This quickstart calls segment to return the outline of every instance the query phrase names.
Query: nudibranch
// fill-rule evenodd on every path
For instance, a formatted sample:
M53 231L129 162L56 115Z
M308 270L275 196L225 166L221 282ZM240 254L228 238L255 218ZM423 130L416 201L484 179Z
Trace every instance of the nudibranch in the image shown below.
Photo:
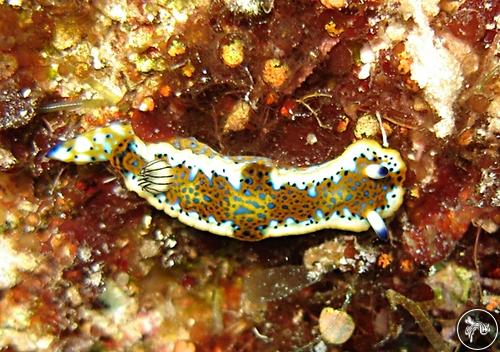
M105 127L98 128L55 146L46 154L49 158L79 164L107 161L123 176L126 187L145 199L156 208L192 227L219 235L227 236L241 240L254 241L272 237L305 234L324 229L338 229L359 232L372 228L384 240L388 234L384 219L393 216L403 202L406 167L397 150L382 147L376 141L364 139L354 142L336 159L314 166L281 168L271 160L263 157L239 156L225 156L193 138L173 138L167 142L145 143L135 135L131 125L115 123Z

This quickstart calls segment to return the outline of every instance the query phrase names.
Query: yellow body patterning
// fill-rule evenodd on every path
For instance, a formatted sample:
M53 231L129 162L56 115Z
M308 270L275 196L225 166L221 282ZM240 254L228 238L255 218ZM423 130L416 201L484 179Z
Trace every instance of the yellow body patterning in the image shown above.
M367 230L371 226L381 238L387 238L387 230L383 219L392 216L403 202L406 167L398 152L381 146L373 140L361 140L352 144L336 159L314 166L298 168L279 168L268 158L243 156L225 156L192 138L176 138L162 143L145 143L135 136L130 125L116 123L106 127L98 128L69 141L58 144L47 153L48 158L80 164L101 161L109 161L123 177L126 187L140 195L156 208L190 226L216 234L252 241L273 237L310 233L322 229L340 229L358 232Z

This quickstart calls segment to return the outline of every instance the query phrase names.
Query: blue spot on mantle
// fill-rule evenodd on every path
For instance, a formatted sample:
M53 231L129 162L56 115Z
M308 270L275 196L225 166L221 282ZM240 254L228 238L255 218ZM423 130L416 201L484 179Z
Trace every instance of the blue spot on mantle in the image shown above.
M236 215L242 215L249 214L253 214L253 211L245 207L241 206L233 213Z

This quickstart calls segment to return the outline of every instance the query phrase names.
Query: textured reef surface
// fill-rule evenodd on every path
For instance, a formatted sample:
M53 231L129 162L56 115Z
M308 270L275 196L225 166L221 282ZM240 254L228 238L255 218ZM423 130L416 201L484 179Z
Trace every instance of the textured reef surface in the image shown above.
M454 329L457 320L466 309L480 307L498 315L500 308L499 226L500 46L500 6L497 0L98 0L92 1L0 0L0 351L283 351L452 350L460 346ZM250 243L193 229L149 205L143 198L128 190L120 175L108 163L66 164L46 157L53 145L116 121L131 125L133 133L146 143L161 143L176 137L180 144L192 137L223 156L261 156L288 170L310 167L336 159L352 144L367 137L398 151L407 169L401 181L405 191L402 207L388 220L388 241L380 240L372 229L358 233L330 228L300 236L285 236Z

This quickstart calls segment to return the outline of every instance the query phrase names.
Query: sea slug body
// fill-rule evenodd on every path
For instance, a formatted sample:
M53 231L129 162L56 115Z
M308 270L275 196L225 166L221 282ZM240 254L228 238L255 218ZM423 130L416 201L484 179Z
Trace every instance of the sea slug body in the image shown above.
M273 237L304 234L324 229L337 229L360 232L372 227L381 238L387 238L387 229L383 219L391 217L402 204L404 193L403 183L405 178L406 166L397 151L382 147L374 140L360 140L352 144L336 159L315 166L296 168L280 168L268 158L245 156L225 156L193 138L176 138L160 143L145 143L134 134L131 125L115 123L109 126L96 129L57 145L48 152L47 156L53 159L81 164L108 160L123 177L126 187L145 199L154 207L190 226L219 235L227 236L242 240L253 241Z

